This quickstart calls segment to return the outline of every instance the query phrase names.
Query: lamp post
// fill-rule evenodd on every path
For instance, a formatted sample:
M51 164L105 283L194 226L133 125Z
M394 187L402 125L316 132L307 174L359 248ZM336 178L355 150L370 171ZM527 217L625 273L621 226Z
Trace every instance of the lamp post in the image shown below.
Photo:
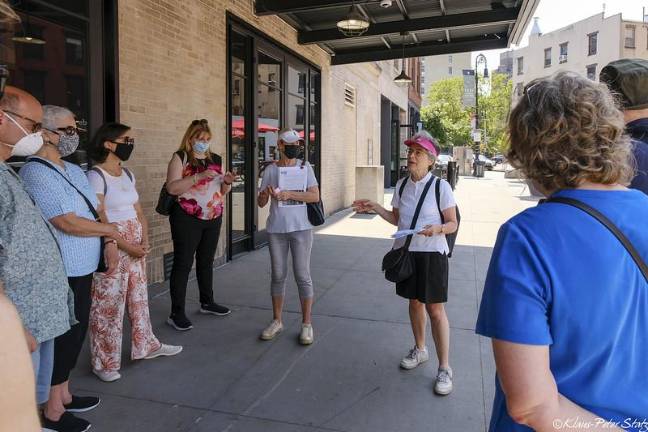
M479 89L478 68L480 63L483 63L484 67L484 78L489 78L489 74L487 66L487 57L481 53L477 55L475 62L475 130L476 134L474 138L475 143L475 149L474 176L477 177L478 172L477 165L480 163L479 158L481 141L480 126L479 101ZM478 135L480 139L475 139Z

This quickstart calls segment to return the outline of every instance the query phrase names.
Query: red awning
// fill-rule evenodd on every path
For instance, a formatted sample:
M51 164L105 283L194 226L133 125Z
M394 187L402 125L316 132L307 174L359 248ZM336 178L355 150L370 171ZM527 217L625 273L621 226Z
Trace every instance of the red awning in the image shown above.
M238 136L237 133L243 134L245 126L244 119L234 119L232 122L233 135ZM260 122L258 124L258 132L264 133L269 132L276 132L280 128Z

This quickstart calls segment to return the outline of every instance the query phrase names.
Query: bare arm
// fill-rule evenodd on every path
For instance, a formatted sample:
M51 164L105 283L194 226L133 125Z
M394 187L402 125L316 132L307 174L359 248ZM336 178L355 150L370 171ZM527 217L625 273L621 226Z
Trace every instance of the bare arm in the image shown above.
M174 153L171 160L168 165L166 185L169 194L177 196L182 194L190 189L198 180L196 176L182 177L183 167L182 161L178 155Z
M272 193L271 190L272 188L273 187L269 186L263 190L259 192L257 199L257 202L258 206L262 208L266 206L269 201L270 197Z
M362 199L354 201L353 206L354 210L358 212L362 212L375 211L382 218L389 223L393 225L398 226L399 216L399 212L398 208L393 208L392 210L388 210L379 204L375 202L365 199Z
M458 226L457 215L455 206L449 208L442 211L445 223L441 225L426 225L423 231L420 232L420 234L430 237L436 235L444 235L453 233L457 230Z
M142 207L139 200L134 206L137 216L137 218L140 223L142 227L142 240L141 244L147 246L149 245L148 228L148 222L146 218Z
M50 221L56 228L65 233L73 236L84 237L101 237L105 236L118 240L119 234L116 228L112 225L105 223L96 222L96 221L80 217L73 213L68 213L50 219Z
M549 366L549 346L525 345L493 339L493 347L498 374L506 399L506 403L509 415L518 423L523 424L539 432L548 432L557 430L563 427L568 419L578 419L584 427L577 429L569 428L575 431L590 431L602 426L600 418L578 406L559 393L555 380ZM604 430L619 431L620 429L607 424ZM585 427L588 422L591 426Z
M284 201L285 200L292 200L307 203L319 202L319 190L318 186L314 186L309 188L305 192L291 191L282 191L277 194L277 199Z

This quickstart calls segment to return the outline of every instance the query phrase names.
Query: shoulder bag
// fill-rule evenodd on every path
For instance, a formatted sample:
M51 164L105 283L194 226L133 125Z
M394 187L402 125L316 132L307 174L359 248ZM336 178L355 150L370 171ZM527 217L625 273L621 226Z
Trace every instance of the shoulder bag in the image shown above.
M160 191L157 205L155 209L158 214L165 216L169 216L174 205L177 200L177 196L170 194L167 189L167 185L165 181ZM182 161L183 167L186 164L187 156L183 151L181 156L180 152L176 152Z
M397 249L393 249L384 256L382 263L382 270L384 271L386 279L391 282L398 283L406 280L412 276L415 270L413 260L409 248L413 235L408 235L406 239L405 245ZM419 214L426 196L434 179L434 175L430 177L420 197L409 229L415 229ZM406 178L401 185L399 192L399 197L401 196L405 185L409 178Z
M457 225L457 229L452 233L446 235L446 239L449 249L448 257L452 257L452 254L458 233L461 218L458 205L456 207ZM441 219L441 223L444 224L445 222L444 216L440 204L440 187L441 181L440 177L435 186L435 196L439 213Z

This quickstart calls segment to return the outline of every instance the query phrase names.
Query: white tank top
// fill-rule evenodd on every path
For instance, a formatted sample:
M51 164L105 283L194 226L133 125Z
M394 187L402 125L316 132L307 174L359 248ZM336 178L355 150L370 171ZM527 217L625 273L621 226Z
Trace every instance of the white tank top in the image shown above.
M98 173L92 170L88 171L87 175L89 183L97 195L104 195L104 208L109 222L118 222L136 218L137 216L134 206L139 200L139 196L135 187L135 178L128 175L126 169L122 169L122 173L120 177L113 176L99 167L95 167L103 172L104 178Z

